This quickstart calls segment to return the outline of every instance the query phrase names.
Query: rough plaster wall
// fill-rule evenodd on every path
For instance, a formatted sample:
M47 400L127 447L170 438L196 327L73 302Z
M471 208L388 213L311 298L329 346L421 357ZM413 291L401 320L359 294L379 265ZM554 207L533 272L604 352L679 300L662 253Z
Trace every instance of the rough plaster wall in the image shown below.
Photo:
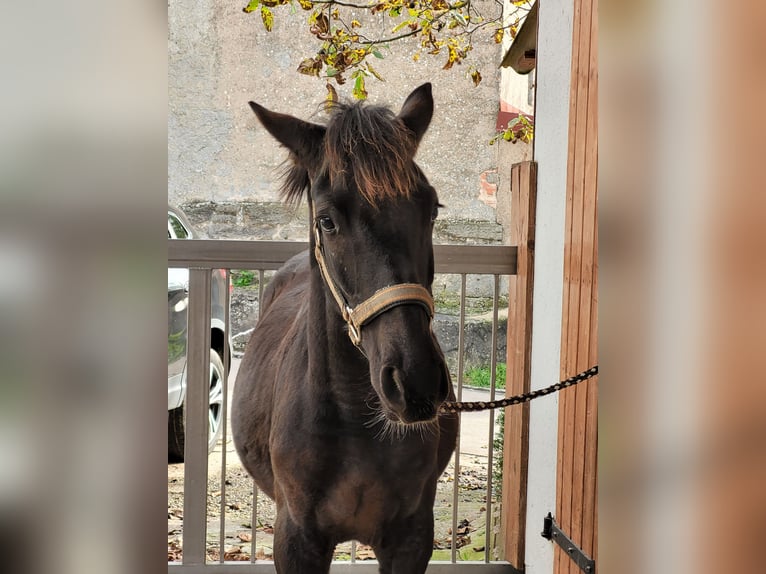
M243 14L244 0L178 0L169 4L169 53L168 194L170 203L184 205L196 202L275 202L277 197L279 167L286 155L260 126L246 102L254 100L271 109L321 121L316 111L325 96L324 82L296 73L300 59L314 54L317 41L304 30L309 11L289 17L286 10L275 9L274 31L266 33L258 14ZM448 221L476 220L495 224L495 210L478 200L480 173L497 168L497 146L486 145L493 134L498 106L500 48L488 38L477 43L470 57L481 71L484 80L476 89L468 77L468 63L448 71L440 69L447 57L423 55L419 63L413 62L411 54L418 41L414 39L373 63L385 80L385 84L368 78L369 101L399 107L411 90L427 80L433 83L436 109L433 122L418 151L418 161L446 206L441 217ZM350 96L351 80L338 93Z

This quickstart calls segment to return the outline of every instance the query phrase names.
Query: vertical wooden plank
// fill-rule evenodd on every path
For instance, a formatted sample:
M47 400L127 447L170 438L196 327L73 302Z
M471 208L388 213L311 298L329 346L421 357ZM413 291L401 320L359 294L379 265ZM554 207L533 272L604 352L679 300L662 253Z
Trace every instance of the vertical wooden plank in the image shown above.
M577 110L577 130L575 142L576 163L574 172L575 200L573 215L573 254L578 255L570 262L573 269L572 281L577 281L579 300L574 301L569 313L578 327L570 331L574 337L570 342L569 354L574 363L571 374L580 372L588 368L588 348L590 336L590 297L592 289L592 258L593 224L592 215L588 217L588 210L595 208L595 197L591 192L595 185L595 178L589 178L587 172L591 159L589 140L592 136L588 130L589 125L590 75L591 20L593 0L584 0L580 23L581 27L579 65L577 72L578 97ZM585 484L585 459L587 408L587 385L576 387L574 395L574 416L571 514L568 533L582 548L583 532L582 527L585 510L583 503ZM572 375L563 373L562 378Z
M599 377L597 376L589 382L589 391L591 395L591 413L589 421L589 447L587 453L588 467L593 474L592 487L590 493L592 512L592 523L586 524L592 529L592 538L591 557L598 563L598 427L598 391ZM591 329L592 333L590 349L591 364L598 364L598 225L596 225L594 237L594 283L593 304L591 312ZM596 222L598 219L598 210L596 210Z
M571 81L566 225L564 255L564 295L562 315L561 379L585 370L596 363L596 335L595 331L597 254L595 244L596 236L597 158L597 36L594 31L597 20L597 0L575 0L574 12ZM597 388L594 381L562 392L559 398L559 426L556 519L562 529L582 548L591 555L595 548L596 506ZM577 568L566 554L557 548L555 552L554 571L560 574L577 573Z
M568 162L566 231L564 251L564 298L562 313L562 349L560 378L565 378L576 372L578 346L580 289L582 246L580 239L582 232L583 184L583 166L581 160L583 143L581 133L585 122L583 101L588 97L583 92L581 65L584 56L581 46L588 37L588 30L584 28L583 23L590 8L588 0L575 0L573 33L572 74L570 101L569 153ZM557 492L556 519L562 529L572 537L576 518L581 508L581 499L577 496L582 474L582 466L578 464L576 453L581 439L577 434L578 407L583 402L578 400L579 389L575 388L561 393L559 400L560 410L559 433L559 463ZM568 556L561 554L561 548L556 548L555 571L564 574L572 573L572 565Z
M598 146L598 74L597 50L598 34L598 0L593 0L590 23L590 39L588 65L588 97L586 131L585 179L587 187L585 202L583 246L588 258L584 257L583 278L590 282L581 299L581 322L588 335L587 344L581 346L583 369L597 363L597 322L598 282L597 227L598 217L597 206ZM584 434L585 442L583 455L584 469L582 524L582 549L595 559L597 456L598 428L598 409L597 400L598 380L586 382L587 401Z
M536 165L533 161L513 165L511 173L511 243L517 246L517 274L511 277L509 283L509 311L507 333L507 360L506 397L530 391L531 336L536 194ZM505 559L518 569L523 571L525 537L529 424L529 403L506 409L505 415L502 504L503 508L503 533Z

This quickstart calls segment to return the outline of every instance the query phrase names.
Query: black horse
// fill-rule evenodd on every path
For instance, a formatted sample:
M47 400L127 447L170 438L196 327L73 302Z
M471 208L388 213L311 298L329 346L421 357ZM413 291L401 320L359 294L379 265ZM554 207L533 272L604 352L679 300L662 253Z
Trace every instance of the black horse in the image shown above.
M274 559L278 573L328 573L336 543L354 539L373 547L383 573L424 573L431 555L433 542L433 507L437 482L455 447L458 422L455 415L439 414L440 404L455 397L443 355L430 326L434 307L430 293L434 270L432 232L439 205L437 196L413 158L434 111L430 83L413 90L397 116L386 108L359 104L333 106L330 122L325 127L250 104L261 123L290 152L291 166L286 174L282 194L287 201L297 202L306 194L312 218L311 250L292 258L274 277L264 293L262 313L243 359L235 385L231 419L234 441L241 460L260 488L277 503L277 516L274 531Z

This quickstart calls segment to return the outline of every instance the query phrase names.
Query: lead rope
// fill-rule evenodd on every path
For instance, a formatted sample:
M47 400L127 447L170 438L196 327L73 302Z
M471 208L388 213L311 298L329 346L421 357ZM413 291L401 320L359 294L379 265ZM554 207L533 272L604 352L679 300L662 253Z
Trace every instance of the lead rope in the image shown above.
M598 374L599 367L596 365L583 372L545 388L495 401L457 402L446 402L441 405L440 410L441 413L456 413L462 411L477 411L500 408L528 402L532 400L564 389L575 385L583 381L590 379Z

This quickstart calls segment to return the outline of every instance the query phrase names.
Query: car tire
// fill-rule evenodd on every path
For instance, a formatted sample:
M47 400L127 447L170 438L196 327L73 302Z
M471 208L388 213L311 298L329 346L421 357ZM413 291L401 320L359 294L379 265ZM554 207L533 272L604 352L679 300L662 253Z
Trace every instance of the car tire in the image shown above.
M210 358L209 397L208 422L208 452L212 451L215 447L221 434L223 417L223 398L224 368L223 362L220 356L215 350L210 349ZM185 438L185 408L181 406L168 412L168 453L170 461L183 462L184 458Z

